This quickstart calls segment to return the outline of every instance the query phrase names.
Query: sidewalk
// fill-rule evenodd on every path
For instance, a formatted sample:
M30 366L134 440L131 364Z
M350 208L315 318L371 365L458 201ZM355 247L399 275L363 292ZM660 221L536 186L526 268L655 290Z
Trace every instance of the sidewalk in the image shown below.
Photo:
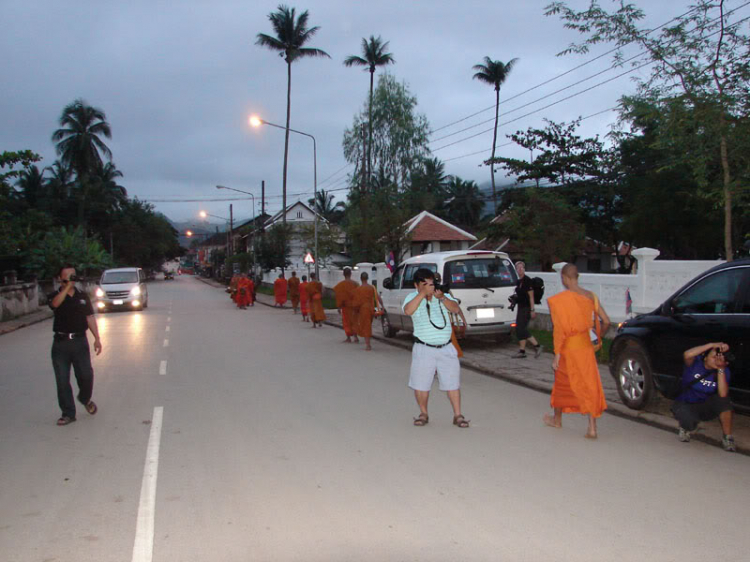
M46 306L42 309L33 313L24 315L15 319L3 322L0 322L0 336L30 325L52 318L54 313Z

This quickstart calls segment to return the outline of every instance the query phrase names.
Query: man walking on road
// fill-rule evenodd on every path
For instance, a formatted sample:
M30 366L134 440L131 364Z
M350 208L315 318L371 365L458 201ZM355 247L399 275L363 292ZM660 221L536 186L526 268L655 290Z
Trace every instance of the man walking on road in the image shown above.
M283 272L279 276L274 282L274 288L275 302L274 306L283 307L287 300L287 291L288 285Z
M288 281L289 299L290 297L295 316L298 310L300 299L300 279L296 275L296 271L292 271L291 277Z
M369 276L366 271L361 273L361 285L357 287L354 293L354 304L357 320L355 329L358 336L364 338L366 344L365 351L371 351L372 323L376 309L383 309L383 305L382 300L374 286L368 283Z
M535 358L539 358L543 348L531 334L528 327L531 320L536 317L532 282L525 274L525 264L522 260L515 263L518 279L515 293L517 298L516 334L519 344L519 350L512 358L526 358L526 344L527 340L534 348L535 352Z
M357 321L354 306L355 292L358 286L356 282L351 279L352 270L346 266L343 271L344 279L333 288L335 294L338 311L341 316L344 331L346 336L345 343L351 343L353 338L353 342L358 343L357 328Z
M566 264L562 270L562 282L566 289L547 300L554 327L553 333L555 357L553 363L555 378L551 398L551 405L554 410L554 416L545 413L543 420L546 425L556 428L562 428L562 413L577 413L588 415L588 428L585 438L597 439L596 420L607 407L590 332L594 324L594 314L601 318L601 328L598 332L599 340L605 334L610 324L609 318L600 304L595 294L578 286L578 270L574 264Z
M49 306L54 312L53 330L54 338L51 355L57 388L58 402L63 415L56 421L58 426L68 425L76 420L76 409L70 379L70 370L72 364L79 390L78 399L84 406L87 412L92 415L97 412L97 406L91 399L93 388L94 376L86 330L90 330L94 336L94 348L97 355L101 354L102 346L94 311L88 295L75 287L75 270L73 266L66 265L61 268L58 275L61 285L59 290L48 295Z
M414 426L425 426L429 422L428 407L429 395L436 371L438 377L440 390L446 391L454 413L453 424L460 428L469 428L469 423L461 413L460 378L460 366L456 350L451 341L452 328L449 318L449 313L458 314L460 307L454 298L435 289L435 280L434 273L427 269L418 269L414 275L415 291L406 296L403 306L404 313L413 319L415 342L413 346L409 385L414 391L420 414L414 421Z

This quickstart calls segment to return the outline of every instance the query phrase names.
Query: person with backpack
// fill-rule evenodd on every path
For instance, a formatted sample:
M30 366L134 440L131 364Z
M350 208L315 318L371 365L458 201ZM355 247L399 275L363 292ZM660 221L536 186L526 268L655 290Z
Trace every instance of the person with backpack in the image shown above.
M525 263L519 260L515 265L518 276L518 280L515 291L517 311L516 312L516 334L519 344L519 351L511 357L516 358L526 358L526 350L527 340L534 349L534 355L536 359L541 355L543 348L531 334L528 327L531 320L536 317L535 308L534 290L532 281L529 277L525 275Z
M681 381L682 385L682 392L675 400L671 409L679 424L678 439L683 442L689 442L693 431L697 428L699 421L709 421L718 418L723 432L722 446L726 452L736 452L736 447L732 433L733 417L733 409L728 395L731 376L726 355L730 349L726 343L720 342L693 347L684 352L683 357L685 365Z

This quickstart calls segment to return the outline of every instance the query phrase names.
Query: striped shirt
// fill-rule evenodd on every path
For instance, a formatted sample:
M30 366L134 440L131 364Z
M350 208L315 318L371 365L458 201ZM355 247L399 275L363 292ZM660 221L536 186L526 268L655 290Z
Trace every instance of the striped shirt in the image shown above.
M451 324L448 310L442 304L436 297L429 301L425 297L411 317L414 325L414 336L424 342L433 345L442 345L448 342L451 337ZM405 298L402 309L419 294L418 291L414 291ZM455 298L446 294L444 297L458 303Z

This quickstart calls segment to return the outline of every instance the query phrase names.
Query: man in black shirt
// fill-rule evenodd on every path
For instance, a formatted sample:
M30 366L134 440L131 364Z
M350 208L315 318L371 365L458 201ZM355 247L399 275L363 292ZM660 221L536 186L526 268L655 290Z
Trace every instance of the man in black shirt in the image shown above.
M526 358L526 343L527 341L535 348L535 358L539 357L542 351L542 347L530 333L528 327L530 320L536 317L534 306L534 302L533 289L531 281L525 274L525 264L522 260L515 263L518 279L516 288L517 304L516 331L516 336L519 342L519 351L512 357L517 358Z
M54 339L51 354L57 387L58 401L62 414L56 424L62 426L67 425L76 420L76 409L70 379L70 367L73 366L79 390L78 399L84 406L87 412L92 415L97 412L97 406L91 399L93 388L93 372L86 330L90 329L94 337L94 348L97 355L101 353L102 347L93 308L87 295L75 287L75 269L67 264L61 268L58 275L61 285L59 290L48 295L49 306L54 312L54 321L53 325Z

